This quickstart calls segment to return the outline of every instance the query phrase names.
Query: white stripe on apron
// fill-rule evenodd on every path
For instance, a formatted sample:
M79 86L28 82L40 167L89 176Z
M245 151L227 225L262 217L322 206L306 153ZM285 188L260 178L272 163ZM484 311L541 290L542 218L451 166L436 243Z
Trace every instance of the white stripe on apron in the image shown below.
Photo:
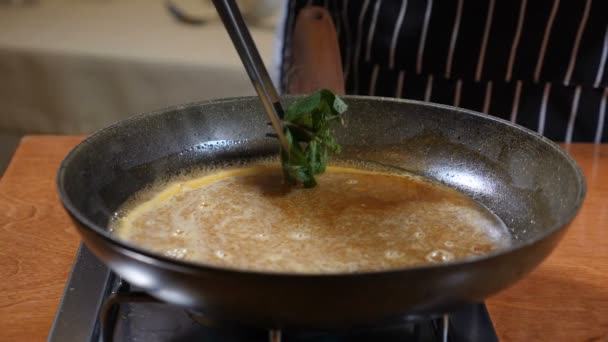
M489 114L489 109L491 104L492 94L493 85L492 81L488 81L486 87L485 97L484 98L483 113Z
M594 84L594 87L599 87L601 82L604 71L605 63L606 65L606 60L608 53L608 24L606 27L606 31L604 36L604 40L602 52L599 65Z
M549 17L546 26L541 46L537 63L534 74L534 81L538 82L543 65L547 46L551 32L554 20L559 6L560 0L555 0Z
M564 85L568 86L570 84L571 78L576 62L579 47L581 38L584 32L585 28L588 18L591 5L591 0L586 0L586 2L583 15L580 22L575 41L572 51L569 64L567 70L566 75L564 79Z
M594 143L597 144L601 143L602 135L604 127L605 122L606 110L606 105L608 98L608 88L605 88L604 91L600 104L600 106L598 116L598 122L595 136Z
M403 89L405 73L404 70L400 70L398 76L396 90L395 97L398 98L402 98L403 96Z
M431 15L432 12L433 0L427 0L427 4L425 12L423 27L419 43L417 56L417 60L416 71L418 75L422 72L423 58L426 43L426 39Z
M369 93L370 96L374 96L375 95L376 85L379 69L379 65L377 64L375 64L373 68L373 69L370 82Z
M431 98L433 85L433 76L431 73L429 76L428 74L426 88L425 90L424 101L429 102Z
M519 80L516 83L515 93L514 95L510 120L512 123L516 123L518 112L521 93L522 86L522 82L523 81Z
M451 37L446 65L446 71L445 75L446 79L449 79L451 75L452 64L453 60L454 52L459 31L461 18L463 5L463 0L458 0L457 10L453 27Z
M407 10L408 0L403 0L393 33L391 40L391 43L389 53L389 68L394 70L395 62L395 53L397 45L400 30Z
M520 40L524 21L525 19L525 15L527 3L527 0L522 0L520 8L519 15L516 32L514 36L513 42L512 44L508 62L508 66L507 71L505 78L506 82L511 82L513 67L515 61L516 55Z
M565 141L568 144L572 142L572 137L576 118L578 110L581 91L581 85L576 86L572 104L570 116L566 132Z
M495 0L490 0L487 13L486 20L482 42L479 55L478 62L476 70L475 80L480 81L483 70L487 45L491 29L492 23L495 4Z
M366 55L366 62L369 62L371 58L371 48L375 32L376 25L377 23L378 15L382 0L376 0L376 3L374 9L371 25L367 38Z
M455 90L453 105L456 107L459 107L460 103L461 94L462 90L462 80L460 79L458 79L456 83Z
M355 49L354 62L354 71L355 75L354 82L354 92L358 94L359 72L359 60L361 48L361 44L362 28L365 15L369 6L370 0L365 0L358 19L357 34L357 40Z
M544 87L542 100L541 103L541 107L539 112L539 116L537 132L542 135L544 134L545 125L546 117L546 111L551 88L552 84L549 82L547 82Z

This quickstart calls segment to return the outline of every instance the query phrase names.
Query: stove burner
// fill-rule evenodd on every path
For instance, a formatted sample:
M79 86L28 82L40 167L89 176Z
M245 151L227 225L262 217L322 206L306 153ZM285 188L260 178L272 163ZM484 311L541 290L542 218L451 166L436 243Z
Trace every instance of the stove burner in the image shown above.
M204 314L194 311L186 309L185 311L190 319L204 327L211 328L216 328L221 327L221 324L215 320Z
M417 335L416 328L416 324L420 324L423 318L417 317L414 321L410 318L405 319L399 324L394 323L383 326L368 327L363 329L359 329L349 332L349 335L382 331L388 331L392 330L404 333L407 331L408 334L413 336ZM203 327L211 329L237 329L246 330L250 328L233 324L227 325L220 322L200 312L186 309L185 311L189 318ZM300 338L314 339L315 338L323 339L333 334L320 332L316 333L312 332L287 332L286 336L297 336ZM441 316L441 341L448 342L449 320L448 314ZM279 329L268 329L268 342L283 342L283 331ZM135 299L139 300L140 293L137 293Z
M117 288L106 300L102 308L100 319L101 323L101 340L107 342L113 342L114 330L116 318L120 308L120 303L162 303L144 292L135 291L131 291L131 285L124 281L120 281Z
M407 318L400 324L388 324L341 333L305 332L284 331L276 329L268 329L266 336L266 341L273 342L282 342L286 341L303 342L323 340L350 341L366 341L370 340L395 341L474 341L478 339L459 339L456 334L450 334L450 316L446 314L439 319L413 320ZM154 304L166 306L165 310L176 310L180 309L160 301L143 292L133 291L128 283L122 281L108 298L103 306L101 314L102 334L102 342L113 342L116 334L116 326L120 327L122 322L119 317L137 316L137 310L134 306L140 304ZM232 334L236 331L244 335L239 336L237 340L258 341L264 341L262 330L239 326L233 324L227 325L217 321L202 313L193 310L183 309L183 313L192 323L200 325L199 330L212 331L221 334ZM126 315L120 315L120 304L124 304L128 306ZM487 337L479 341L490 341L497 340L493 334L494 339Z
M225 324L200 313L162 302L134 288L114 275L94 258L84 246L79 252L54 324L49 336L49 342L92 341L90 342L109 341L121 342L126 341L211 341L294 342L399 341L490 342L498 340L484 304L469 305L447 315L432 317L404 317L398 324L390 323L339 333L281 330L265 330Z

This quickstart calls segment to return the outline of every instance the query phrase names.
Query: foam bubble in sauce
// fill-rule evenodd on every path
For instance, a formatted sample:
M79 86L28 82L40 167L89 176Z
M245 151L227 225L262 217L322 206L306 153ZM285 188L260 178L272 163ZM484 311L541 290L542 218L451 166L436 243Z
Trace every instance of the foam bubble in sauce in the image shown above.
M178 259L182 259L187 255L188 251L186 248L173 248L175 249L166 250L164 254L169 257L175 258Z
M446 262L450 261L454 259L454 254L446 250L438 249L427 254L426 259L431 262Z
M289 235L290 238L294 240L308 240L310 237L310 235L303 232L291 232Z
M389 250L385 252L385 257L388 259L397 259L403 256L403 253L402 253L398 251L393 250Z
M258 240L268 240L269 238L267 234L261 233L256 233L258 234L254 234L253 237Z

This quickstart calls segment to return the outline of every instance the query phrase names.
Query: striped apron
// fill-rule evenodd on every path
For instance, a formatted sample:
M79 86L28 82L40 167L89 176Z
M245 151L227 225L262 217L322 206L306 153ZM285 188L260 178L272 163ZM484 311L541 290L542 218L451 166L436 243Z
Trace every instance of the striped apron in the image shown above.
M280 86L284 89L288 75L291 34L298 11L308 5L324 6L330 11L337 30L342 56L347 93L414 99L446 104L491 114L527 127L555 141L608 142L606 111L608 96L608 0L326 0L288 0L285 5L281 30L284 38L280 47Z

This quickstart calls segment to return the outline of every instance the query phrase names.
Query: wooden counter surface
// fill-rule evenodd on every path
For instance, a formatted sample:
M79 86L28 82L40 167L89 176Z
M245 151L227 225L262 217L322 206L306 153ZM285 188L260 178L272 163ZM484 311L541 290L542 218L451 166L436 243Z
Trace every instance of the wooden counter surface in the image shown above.
M55 188L55 174L61 159L82 137L31 136L23 139L9 167L0 180L0 327L0 341L40 341L46 338L51 327L80 239L58 199ZM575 143L567 148L582 168L587 178L588 194L581 211L555 252L527 278L487 301L488 307L500 338L505 341L608 341L608 145L595 146Z

